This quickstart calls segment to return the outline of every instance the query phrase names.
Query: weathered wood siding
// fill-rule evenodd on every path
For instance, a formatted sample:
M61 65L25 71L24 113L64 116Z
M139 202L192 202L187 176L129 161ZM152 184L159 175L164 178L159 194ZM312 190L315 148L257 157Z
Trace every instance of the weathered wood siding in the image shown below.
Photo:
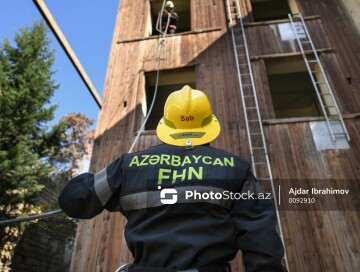
M331 187L349 189L352 193L348 196L336 196L316 197L316 201L321 203L309 206L289 204L287 194L282 194L280 214L284 234L290 269L292 271L358 271L360 267L359 255L358 251L360 244L360 231L358 227L360 223L359 211L360 205L357 199L360 192L360 179L359 164L360 160L359 135L360 119L346 120L347 127L352 138L349 150L338 150L316 151L308 122L269 125L265 126L265 132L269 148L269 153L275 181L278 180L283 192L287 192L292 188Z
M249 160L250 156L231 40L225 16L224 0L189 0L191 8L191 31L185 34L171 35L166 38L159 69L175 69L185 67L195 67L196 87L207 93L222 127L222 134L212 145L242 156ZM97 172L123 153L127 152L140 125L141 102L145 91L145 72L156 71L157 65L156 58L158 43L156 37L146 37L146 27L150 6L149 0L125 0L120 3L103 95L103 107L100 113L90 171ZM297 211L286 205L280 213L291 271L360 271L358 250L360 246L358 203L338 201L338 210ZM346 119L351 139L349 150L316 151L308 122L284 123L265 122L264 126L274 178L278 180L304 180L339 179L350 179L358 186L360 175L360 136L358 119ZM343 113L359 114L360 44L352 35L346 19L335 0L321 0L315 1L297 0L298 6L304 16L312 16L307 21L317 49L327 49L320 56L331 82ZM125 220L120 214L104 212L91 220L80 220L71 271L113 271L122 263L131 262L131 255L128 250L123 235ZM247 25L246 30L262 118L272 120L275 116L266 75L265 60L272 57L286 57L297 52L293 42L281 42L276 23L270 24ZM152 131L141 136L136 149L141 150L160 142ZM233 264L234 271L242 271L240 254ZM244 15L251 7L250 0L241 1ZM134 11L143 16L133 15ZM246 22L251 21L250 15Z

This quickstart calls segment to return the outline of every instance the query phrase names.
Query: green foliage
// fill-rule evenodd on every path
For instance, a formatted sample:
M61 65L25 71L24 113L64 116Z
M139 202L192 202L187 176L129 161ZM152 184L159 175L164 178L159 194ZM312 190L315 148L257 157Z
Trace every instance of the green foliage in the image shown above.
M52 68L54 61L54 53L49 46L50 42L46 35L47 29L43 22L35 22L31 28L22 28L15 36L13 46L7 38L0 45L0 107L1 111L0 128L0 206L1 215L0 219L8 218L13 216L14 209L22 204L34 204L38 193L49 179L49 175L53 170L51 159L60 150L65 127L62 123L50 129L46 124L53 119L56 106L48 105L50 100L58 86L52 78L54 72Z
M49 127L48 123L53 120L56 106L48 104L58 86L52 78L54 71L52 67L54 63L54 52L50 48L50 42L46 35L48 30L43 22L34 22L34 26L27 28L22 28L15 36L13 45L7 38L0 45L0 182L0 220L40 213L45 210L58 209L56 201L57 196L56 187L61 187L80 170L83 158L90 155L93 139L93 131L88 130L94 121L79 113L71 113L61 119L58 124ZM75 223L62 215L32 224L27 222L16 225L0 228L0 270L10 266L14 249L29 225L40 235L61 244L71 244L75 234Z

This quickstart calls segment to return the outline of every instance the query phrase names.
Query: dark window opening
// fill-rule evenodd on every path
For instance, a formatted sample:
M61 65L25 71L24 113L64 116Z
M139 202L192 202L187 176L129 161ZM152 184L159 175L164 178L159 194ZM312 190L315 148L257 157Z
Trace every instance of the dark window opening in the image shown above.
M255 22L266 21L284 19L288 19L288 14L292 12L291 11L289 4L287 0L252 0L251 2L253 17Z
M273 105L275 112L276 118L289 118L300 117L323 116L316 92L305 64L300 58L296 60L286 61L275 61L266 63L269 84Z
M178 14L179 18L176 26L177 28L175 33L179 33L189 31L191 30L191 23L190 0L173 0L174 6L174 11ZM156 29L156 27L158 15L161 9L163 4L163 0L154 0L152 1L150 0L150 15L149 32L148 30L149 36L156 35L160 34L159 33Z
M195 89L195 71L193 67L189 69L185 69L166 71L160 71L159 83L155 103L149 118L145 127L146 130L155 130L159 121L163 116L165 103L169 95L173 92L181 89L184 85L188 85ZM146 83L145 90L145 101L143 107L143 112L145 116L150 108L153 98L155 90L156 82L156 72L150 72L145 74Z

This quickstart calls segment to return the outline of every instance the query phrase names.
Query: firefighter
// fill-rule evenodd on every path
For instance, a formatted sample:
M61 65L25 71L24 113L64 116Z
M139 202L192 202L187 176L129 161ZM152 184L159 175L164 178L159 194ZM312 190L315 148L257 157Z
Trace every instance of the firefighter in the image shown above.
M179 19L179 18L178 14L174 11L174 5L172 1L167 1L165 4L162 16L162 30L164 31L166 27L168 21L169 19L169 25L167 29L167 34L173 34L176 32L177 28L177 26L176 26Z
M276 231L276 215L272 201L263 193L250 169L249 163L240 157L210 146L210 142L216 139L220 132L220 125L212 110L208 97L201 91L185 86L181 90L171 93L165 104L163 118L159 121L156 132L163 144L158 145L139 152L123 155L96 174L85 173L71 180L64 189L59 198L59 206L69 216L74 218L89 219L99 214L105 209L111 212L121 212L127 219L124 235L128 246L134 258L134 263L125 267L121 271L168 272L180 271L185 272L230 272L229 262L234 258L238 250L242 251L246 271L287 271L280 263L284 253L281 241Z

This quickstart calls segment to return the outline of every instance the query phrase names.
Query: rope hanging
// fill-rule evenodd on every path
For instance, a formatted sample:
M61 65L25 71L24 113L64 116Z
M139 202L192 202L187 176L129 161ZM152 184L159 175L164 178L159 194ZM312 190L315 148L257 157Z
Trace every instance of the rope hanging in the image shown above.
M0 227L6 226L27 221L31 221L39 219L41 219L58 214L62 213L64 211L60 210L56 210L54 211L46 212L41 214L30 216L23 217L12 219L0 221Z

